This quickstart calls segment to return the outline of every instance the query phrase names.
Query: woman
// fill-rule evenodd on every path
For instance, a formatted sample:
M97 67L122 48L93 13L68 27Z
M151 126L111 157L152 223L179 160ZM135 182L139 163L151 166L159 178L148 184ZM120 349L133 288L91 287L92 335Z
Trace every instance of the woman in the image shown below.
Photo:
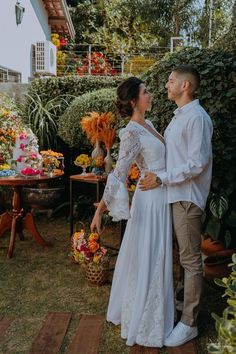
M152 97L141 80L132 76L121 83L117 90L117 106L121 116L129 116L130 120L126 127L120 131L120 144L119 157L114 171L109 175L103 197L97 209L91 224L91 230L97 229L101 233L101 220L103 212L107 208L114 221L129 219L116 263L107 315L107 320L117 325L121 324L121 337L127 339L126 344L131 346L136 343L147 347L162 347L164 340L170 333L173 327L174 311L172 268L172 237L170 209L166 199L166 188L161 186L153 190L141 191L138 187L134 194L130 211L128 193L125 187L125 182L131 165L135 160L143 176L146 171L162 172L165 168L165 145L163 137L155 130L151 122L145 119L145 112L151 109Z

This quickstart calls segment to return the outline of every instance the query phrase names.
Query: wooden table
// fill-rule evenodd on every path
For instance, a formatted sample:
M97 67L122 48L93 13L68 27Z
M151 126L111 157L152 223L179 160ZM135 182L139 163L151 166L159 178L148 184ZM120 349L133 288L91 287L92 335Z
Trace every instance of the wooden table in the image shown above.
M48 176L40 176L26 177L22 176L10 177L0 177L0 185L5 185L11 187L13 191L12 208L12 212L6 212L1 215L0 226L0 237L8 230L12 231L11 232L8 250L7 258L11 258L13 254L14 247L16 234L18 234L21 240L24 240L23 231L25 229L29 231L37 243L38 243L42 246L49 246L50 244L44 240L37 230L32 213L31 212L25 213L22 207L21 193L24 186L31 186L36 185L43 182L47 182L53 179L60 177L60 175L50 177Z
M74 206L73 189L73 184L76 183L87 183L92 184L96 186L96 198L95 202L99 202L100 198L101 186L104 185L107 179L107 176L97 176L90 173L91 174L83 175L80 174L76 175L71 175L70 178L70 235L74 234L73 233L74 226L73 213Z

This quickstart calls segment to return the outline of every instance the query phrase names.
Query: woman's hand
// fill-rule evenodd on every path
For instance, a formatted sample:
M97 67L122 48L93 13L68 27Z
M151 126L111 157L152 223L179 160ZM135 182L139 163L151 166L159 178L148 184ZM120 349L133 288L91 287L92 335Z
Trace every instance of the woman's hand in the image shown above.
M91 224L90 227L91 232L97 231L99 235L102 231L101 227L102 221L102 217L103 213L99 213L97 209L97 211L95 213Z
M104 211L105 213L106 207L106 206L102 198L101 200L94 215L92 222L90 226L91 233L92 232L97 231L99 235L102 231L101 227L102 225L102 218Z

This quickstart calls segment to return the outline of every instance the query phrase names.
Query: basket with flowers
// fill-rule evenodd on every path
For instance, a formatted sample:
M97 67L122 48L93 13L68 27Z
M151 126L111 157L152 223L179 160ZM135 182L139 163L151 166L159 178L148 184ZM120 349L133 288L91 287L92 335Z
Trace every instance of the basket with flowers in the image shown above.
M79 264L86 269L86 277L89 282L98 285L102 285L106 281L108 273L109 261L109 256L106 248L100 245L100 237L97 232L93 232L88 236L87 236L84 229L82 229L79 231L74 233L71 238L72 250L73 261Z

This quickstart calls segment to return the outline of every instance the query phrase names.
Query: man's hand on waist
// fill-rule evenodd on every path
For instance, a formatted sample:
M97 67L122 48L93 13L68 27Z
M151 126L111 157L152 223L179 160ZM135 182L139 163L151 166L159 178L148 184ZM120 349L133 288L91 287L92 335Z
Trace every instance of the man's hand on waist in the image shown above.
M152 189L159 187L162 183L162 182L158 176L155 173L151 172L145 172L144 178L141 179L139 183L139 188L143 191L149 190Z

